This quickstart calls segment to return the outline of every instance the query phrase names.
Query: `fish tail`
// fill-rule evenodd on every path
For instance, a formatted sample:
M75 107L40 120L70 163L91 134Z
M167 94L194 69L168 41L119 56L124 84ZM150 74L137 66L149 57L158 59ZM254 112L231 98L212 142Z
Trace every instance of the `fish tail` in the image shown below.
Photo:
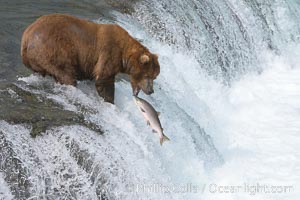
M161 138L160 139L160 145L161 145L166 141L170 141L170 140L167 136L163 134Z

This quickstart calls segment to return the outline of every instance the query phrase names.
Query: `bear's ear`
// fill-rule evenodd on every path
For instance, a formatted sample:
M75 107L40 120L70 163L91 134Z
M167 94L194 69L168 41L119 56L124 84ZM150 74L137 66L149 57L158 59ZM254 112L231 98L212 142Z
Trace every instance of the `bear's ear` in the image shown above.
M140 56L140 62L143 64L145 64L149 62L150 60L149 56L145 54L144 54Z

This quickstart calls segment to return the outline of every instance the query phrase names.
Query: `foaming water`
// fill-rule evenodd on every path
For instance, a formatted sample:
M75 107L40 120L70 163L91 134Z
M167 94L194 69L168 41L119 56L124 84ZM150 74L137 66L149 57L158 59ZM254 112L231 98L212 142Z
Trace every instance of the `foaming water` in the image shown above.
M0 199L4 199L9 200L13 199L13 195L11 193L8 184L7 186L5 179L4 181L4 177L2 173L0 173L0 186L1 184L0 193Z
M79 81L77 87L56 84L52 78L46 78L36 75L20 78L15 86L32 94L54 101L65 109L84 115L84 120L101 128L103 135L81 125L53 127L34 139L29 136L31 127L25 124L13 125L5 121L0 121L1 152L0 159L4 158L1 168L7 170L0 173L0 197L11 198L12 193L18 198L81 199L96 199L100 197L111 199L295 199L299 194L299 138L298 134L300 130L299 47L290 45L299 40L299 26L295 21L297 2L293 1L278 2L270 7L269 3L227 0L229 1L158 1L152 2L144 1L137 5L136 12L131 16L112 13L119 24L144 43L153 52L158 53L162 72L155 82L155 93L150 96L140 95L151 103L161 113L160 118L165 133L171 140L160 147L158 135L152 133L134 104L129 83L123 79L116 83L116 105L107 104L98 96L92 81ZM292 186L291 191L272 194L262 191L245 190L245 186L257 185L276 186ZM225 193L216 186L242 186L239 191ZM21 189L17 187L17 180L8 180L9 176L14 177L18 173L24 183ZM223 77L231 83L225 86ZM15 94L11 88L10 94Z
M114 163L111 159L116 157L116 177L122 181L117 188L115 185L117 184L111 174L114 169L108 168L103 172L108 181L113 183L114 187L111 185L106 186L111 194L120 194L119 198L131 198L136 191L138 197L150 198L152 196L158 199L164 199L168 196L173 199L179 199L183 196L173 193L151 192L143 192L137 187L142 187L143 184L150 186L156 184L161 184L165 186L176 184L186 184L192 181L201 183L201 177L206 167L213 166L222 162L222 158L212 143L211 139L199 125L181 108L174 102L170 100L166 101L168 97L158 90L157 94L160 98L155 99L155 97L148 99L153 102L157 109L162 112L161 118L164 128L165 133L170 135L171 141L160 148L159 139L147 126L136 107L130 94L131 89L128 83L122 82L118 83L116 89L116 107L100 101L95 91L92 83L85 82L79 83L78 88L53 84L52 79L42 79L38 76L31 76L30 78L21 78L31 86L49 84L52 82L53 88L50 94L46 94L47 97L63 105L67 109L77 112L83 107L88 111L85 115L86 120L90 121L104 128L105 131L104 136L92 139L90 138L86 141L94 141L103 140L105 148L112 148L115 150L107 152L110 158L103 158L103 161L110 165ZM124 188L125 184L135 189L128 193L128 188ZM38 93L38 90L34 90L24 87L23 89ZM75 128L70 132L81 132ZM124 170L125 176L118 174ZM80 138L78 144L82 150ZM98 148L99 143L96 143L94 148ZM195 176L195 169L197 169L197 176ZM66 135L66 129L62 130ZM103 152L103 150L97 150L97 152ZM44 93L42 90L40 94Z
M299 160L297 133L300 129L299 117L300 99L299 77L300 71L295 56L287 55L276 56L271 52L266 52L261 56L265 58L264 66L265 70L260 74L249 74L234 82L231 87L225 86L211 78L199 69L197 61L188 56L173 52L171 48L157 44L152 47L158 51L163 68L155 86L156 92L150 97L141 95L152 103L158 111L162 113L160 117L166 134L171 137L171 141L160 147L157 135L153 134L147 126L133 102L130 85L126 81L121 81L116 84L116 106L102 102L97 95L92 82L80 82L77 88L55 84L52 79L45 79L35 75L20 79L31 86L27 88L21 84L23 88L36 93L42 94L62 105L65 109L80 112L84 108L84 118L104 128L105 132L103 136L98 135L79 126L57 128L52 134L61 134L59 143L75 145L73 151L86 151L88 155L92 155L92 166L97 166L101 163L107 163L101 166L101 180L105 179L104 189L115 198L131 198L180 199L184 198L197 199L201 196L206 199L241 199L252 199L283 198L293 198L299 193L296 188L300 175L297 171ZM245 185L251 186L256 183L277 186L292 186L291 191L283 194L270 194L263 192L240 191L235 193L225 194L214 192L213 184L220 185ZM188 183L198 187L196 191L176 193L176 187L187 187ZM157 184L169 188L172 192L161 189L155 190L150 188ZM49 91L37 89L39 85L48 85ZM185 70L182 66L183 62L188 63L189 70ZM48 141L51 137L47 136L43 141Z
M265 71L259 75L248 75L238 82L234 83L232 87L227 89L225 99L227 100L216 106L215 115L219 117L217 125L223 137L214 136L214 140L221 151L226 161L223 166L215 170L210 178L210 183L222 186L243 186L239 191L226 194L217 191L213 196L210 192L205 195L205 199L224 199L224 197L230 199L296 199L299 194L299 183L300 181L299 164L300 101L300 66L293 63L285 59L289 57L282 57L272 56L272 60L266 65L269 65ZM272 187L278 186L277 190ZM212 190L216 190L213 185ZM260 184L260 188L256 187Z

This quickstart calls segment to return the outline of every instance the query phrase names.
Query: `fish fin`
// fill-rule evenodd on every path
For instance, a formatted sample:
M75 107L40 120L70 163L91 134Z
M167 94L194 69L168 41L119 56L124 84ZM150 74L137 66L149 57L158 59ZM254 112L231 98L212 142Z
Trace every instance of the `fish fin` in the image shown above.
M160 144L162 147L162 144L166 141L170 141L170 139L165 135L164 134L162 138L160 138Z
M150 126L150 122L148 121L147 120L147 125Z
M159 112L157 112L157 114L159 117L161 113Z
M145 112L145 110L144 110L141 108L140 107L141 112Z

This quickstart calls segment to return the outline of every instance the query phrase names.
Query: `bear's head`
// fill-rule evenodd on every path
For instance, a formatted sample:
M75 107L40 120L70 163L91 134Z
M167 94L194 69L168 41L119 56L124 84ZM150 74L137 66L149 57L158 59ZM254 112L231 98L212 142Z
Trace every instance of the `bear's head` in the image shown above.
M152 54L148 52L140 53L136 52L130 56L128 63L129 67L129 73L131 80L131 84L133 92L134 95L138 95L139 91L142 90L145 94L149 95L153 93L154 92L153 85L153 80L159 75L160 71L160 66L158 62L158 56L154 54Z

